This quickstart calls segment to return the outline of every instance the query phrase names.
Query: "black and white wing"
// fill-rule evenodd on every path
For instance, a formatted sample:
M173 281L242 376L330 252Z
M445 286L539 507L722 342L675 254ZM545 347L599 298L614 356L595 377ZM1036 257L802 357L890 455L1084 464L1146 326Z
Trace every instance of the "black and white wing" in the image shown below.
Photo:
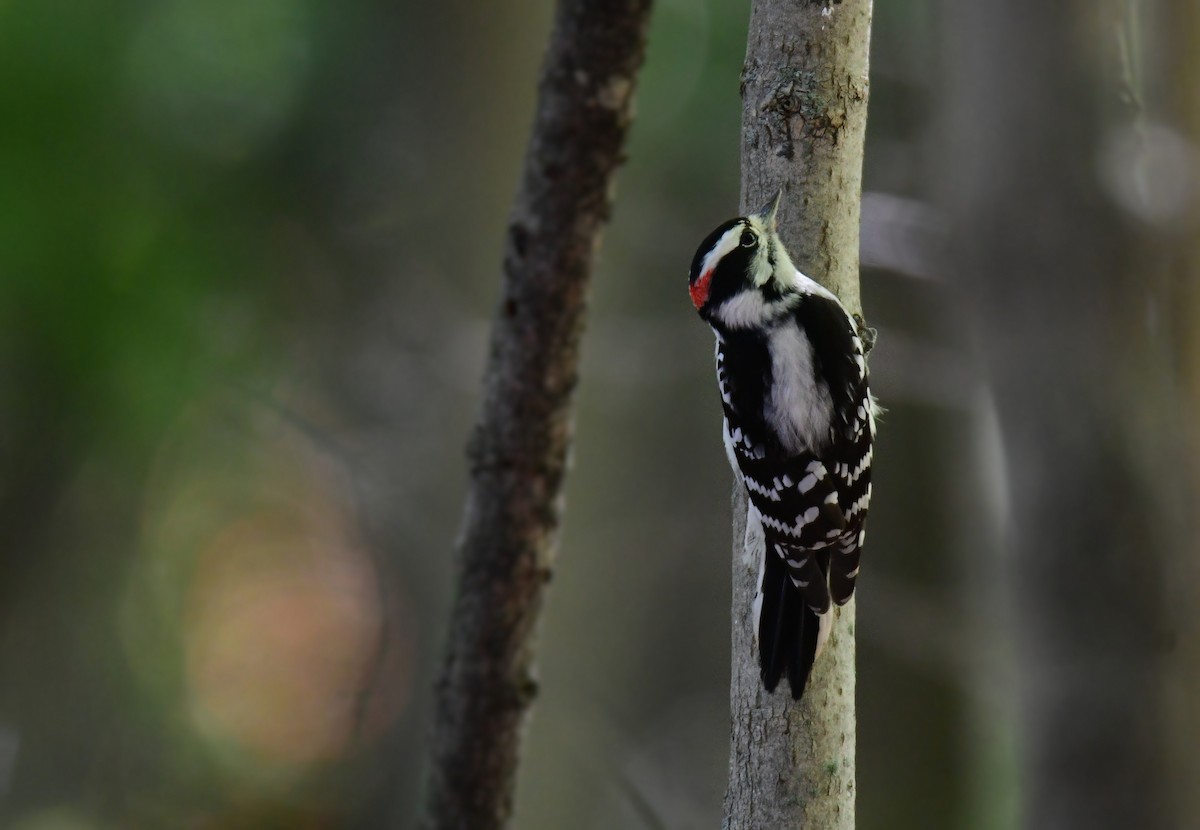
M828 379L833 406L828 450L823 457L838 493L838 503L844 522L843 531L835 537L829 571L829 583L832 600L839 605L846 604L853 594L865 535L864 526L871 494L871 467L875 429L875 405L869 389L869 379L863 345L856 322L832 301L809 301L804 312L817 356Z
M808 379L771 376L769 337L718 344L717 367L724 409L727 451L762 525L766 549L760 590L759 649L764 685L772 691L786 671L795 698L803 692L811 666L823 643L821 629L829 624L827 614L833 603L845 604L853 593L870 490L871 445L874 433L873 414L862 344L855 323L834 300L811 294L794 308L795 322L812 348L809 370L826 385L830 403L828 421L809 449L787 453L782 437L761 417L773 383L814 384ZM766 366L768 374L751 370Z

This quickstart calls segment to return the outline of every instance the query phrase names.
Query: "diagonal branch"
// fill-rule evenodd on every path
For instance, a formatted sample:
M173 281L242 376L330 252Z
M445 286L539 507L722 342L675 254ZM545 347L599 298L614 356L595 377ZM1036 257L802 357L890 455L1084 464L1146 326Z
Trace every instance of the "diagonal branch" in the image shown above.
M522 179L510 219L503 265L503 284L490 345L481 414L469 446L470 482L462 535L458 545L460 575L443 670L438 687L425 827L435 830L502 828L510 821L521 729L535 692L532 642L544 587L551 573L571 429L571 415L588 281L601 230L609 215L613 180L630 123L636 73L641 64L651 0L560 0L540 81L537 108Z

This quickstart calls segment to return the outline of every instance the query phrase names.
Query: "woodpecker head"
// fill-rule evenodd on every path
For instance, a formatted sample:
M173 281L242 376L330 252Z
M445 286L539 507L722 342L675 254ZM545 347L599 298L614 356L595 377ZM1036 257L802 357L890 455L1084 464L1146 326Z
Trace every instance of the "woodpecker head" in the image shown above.
M701 243L693 259L689 276L689 290L693 304L702 318L717 328L735 329L761 326L790 306L796 270L776 233L776 215L782 195L780 190L759 213L730 220L719 226Z

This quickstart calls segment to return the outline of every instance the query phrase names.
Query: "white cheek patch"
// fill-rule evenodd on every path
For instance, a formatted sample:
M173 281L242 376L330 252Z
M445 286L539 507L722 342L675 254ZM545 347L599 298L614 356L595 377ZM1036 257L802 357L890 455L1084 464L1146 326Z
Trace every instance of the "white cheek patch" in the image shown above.
M750 327L761 323L773 315L772 311L758 290L746 290L740 292L722 304L716 314L726 326L736 329Z
M740 292L722 304L716 311L716 316L727 326L732 329L741 329L766 325L791 311L800 300L800 295L795 293L786 294L778 300L768 301L760 290L748 289Z
M771 263L768 253L761 245L755 252L751 268L753 275L753 282L756 287L761 287L765 285L774 278L775 271Z

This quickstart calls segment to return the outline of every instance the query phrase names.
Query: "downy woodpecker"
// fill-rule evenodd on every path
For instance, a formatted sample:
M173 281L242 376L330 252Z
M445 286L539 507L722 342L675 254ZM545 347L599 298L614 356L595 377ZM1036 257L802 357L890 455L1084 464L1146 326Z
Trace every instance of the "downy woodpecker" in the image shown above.
M725 221L700 244L690 268L689 290L694 307L716 334L716 370L724 414L724 441L731 466L749 495L748 523L760 522L764 541L755 604L759 660L765 689L772 692L786 672L794 699L801 698L814 661L826 642L832 622L832 604L844 605L853 595L865 533L864 524L869 501L875 411L858 321L848 313L835 295L796 269L776 232L776 218L781 192L760 213Z

